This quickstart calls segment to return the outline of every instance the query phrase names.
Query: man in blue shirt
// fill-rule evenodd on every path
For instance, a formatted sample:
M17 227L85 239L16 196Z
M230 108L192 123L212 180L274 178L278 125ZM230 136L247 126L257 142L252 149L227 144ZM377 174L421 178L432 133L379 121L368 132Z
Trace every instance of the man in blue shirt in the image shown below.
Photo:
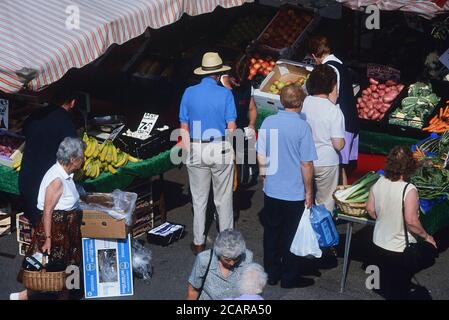
M275 286L280 279L282 288L287 288L305 286L313 284L313 280L300 277L300 258L290 253L290 246L292 242L305 207L310 208L313 203L313 162L317 157L311 129L305 120L301 119L299 114L305 97L303 90L299 86L292 85L284 87L281 93L281 102L285 109L279 110L278 114L266 118L262 124L259 133L257 148L260 173L264 180L264 209L262 215L262 221L264 228L264 266L268 276L268 283Z
M194 74L205 76L200 84L187 88L182 98L179 116L183 138L187 136L187 141L183 140L182 144L189 152L187 164L194 215L193 228L194 240L191 246L194 255L205 250L205 225L207 204L211 181L213 185L214 201L218 215L219 231L233 228L233 203L232 199L234 170L232 145L225 140L227 130L232 131L236 129L236 109L234 99L230 90L219 85L219 74L231 69L227 66L224 66L222 60L217 53L209 52L203 55L201 67L195 69Z

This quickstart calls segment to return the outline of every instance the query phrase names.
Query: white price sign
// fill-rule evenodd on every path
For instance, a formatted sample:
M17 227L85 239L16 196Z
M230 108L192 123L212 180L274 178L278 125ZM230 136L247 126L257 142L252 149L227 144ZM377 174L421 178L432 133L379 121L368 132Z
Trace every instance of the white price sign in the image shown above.
M112 141L116 140L115 139L125 126L126 125L122 125L120 126L115 128L111 133L108 139Z
M150 135L152 130L158 119L159 115L147 113L145 113L143 117L142 121L141 121L137 131L140 134L145 134L149 136Z
M8 123L9 115L9 101L5 99L0 99L0 127L2 127L2 121L6 129L9 129Z

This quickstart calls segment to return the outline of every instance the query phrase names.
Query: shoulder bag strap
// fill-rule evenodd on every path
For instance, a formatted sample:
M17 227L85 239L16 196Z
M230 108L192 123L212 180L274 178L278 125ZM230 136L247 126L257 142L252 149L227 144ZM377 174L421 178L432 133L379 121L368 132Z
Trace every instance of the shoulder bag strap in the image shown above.
M204 277L200 289L199 287L199 292L197 300L199 300L199 298L203 290L206 279L209 271L212 259L213 253L213 249L211 249L210 252L210 256L206 271L204 275Z
M405 194L407 189L410 184L411 183L407 183L405 187L404 188L402 196L402 213L404 228L405 233L406 247L410 246L409 245L409 243L408 232L407 227L405 219L405 204L404 206L405 198Z

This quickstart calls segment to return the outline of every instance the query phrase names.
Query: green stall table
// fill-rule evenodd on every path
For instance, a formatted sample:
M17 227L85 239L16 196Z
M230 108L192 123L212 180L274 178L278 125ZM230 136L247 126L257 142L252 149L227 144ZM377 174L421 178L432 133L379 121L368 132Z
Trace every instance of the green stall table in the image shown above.
M81 183L85 189L91 192L96 192L109 193L117 189L124 190L129 187L138 179L150 179L155 176L160 176L160 180L163 184L163 174L176 166L171 162L170 157L171 150L167 150L154 157L135 163L129 162L125 167L118 169L117 174L103 173L95 179L89 179L85 180ZM0 192L2 192L17 196L19 195L18 180L18 172L8 167L0 165ZM162 189L159 200L153 203L154 206L158 206L161 214L161 220L165 222L166 216L164 194ZM177 152L176 146L172 151Z
M397 136L379 132L373 132L366 130L360 130L359 145L359 152L369 154L374 154L387 155L392 148L397 145L411 145L416 144L419 140L412 138ZM263 109L258 109L257 127L259 128L265 118L276 113L271 110Z

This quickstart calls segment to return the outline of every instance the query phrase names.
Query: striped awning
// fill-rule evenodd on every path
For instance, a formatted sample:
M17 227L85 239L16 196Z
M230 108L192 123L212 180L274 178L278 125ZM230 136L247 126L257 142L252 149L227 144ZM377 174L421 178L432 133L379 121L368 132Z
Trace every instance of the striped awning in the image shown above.
M81 68L99 57L113 44L122 44L144 33L148 27L156 29L175 22L180 19L184 12L190 15L197 15L213 11L218 5L227 8L240 5L253 0L0 0L0 91L8 93L18 92L26 86L27 90L38 91L62 78L70 68ZM79 12L79 29L75 28L77 12Z
M381 10L385 10L389 11L398 10L402 11L407 12L415 13L427 19L431 19L437 15L445 12L449 12L449 0L387 0L389 1L381 0L335 0L354 10L360 7L365 7L371 5L375 5Z

